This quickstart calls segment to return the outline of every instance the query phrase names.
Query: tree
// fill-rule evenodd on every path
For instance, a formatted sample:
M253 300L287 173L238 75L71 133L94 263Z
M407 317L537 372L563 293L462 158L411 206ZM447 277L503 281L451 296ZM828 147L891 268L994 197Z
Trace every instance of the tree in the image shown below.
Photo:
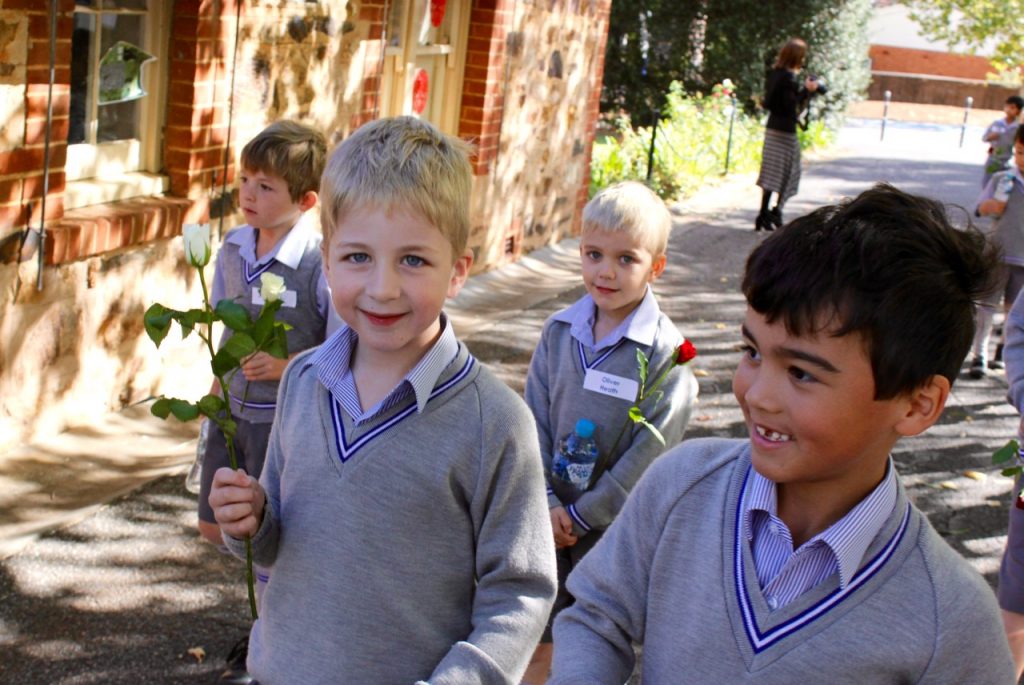
M739 101L749 112L756 109L763 92L764 78L782 44L791 36L800 36L810 44L807 71L820 76L828 86L828 95L814 99L816 113L841 112L850 100L860 97L866 88L869 76L867 56L867 23L871 0L649 0L614 0L606 60L605 83L602 101L604 111L624 109L640 121L652 107L658 106L671 81L680 81L688 92L707 91L727 77L735 84Z
M1004 0L998 3L985 0L909 0L913 18L920 24L925 34L951 45L961 45L972 51L977 51L991 41L995 42L994 53L990 59L997 68L1005 72L1014 72L1019 75L1022 61L1020 51L1024 41L1024 23L1020 19L1024 4L1021 0Z
M672 81L685 79L688 66L693 60L690 36L692 23L702 0L614 0L612 4L606 52L604 87L602 91L602 110L607 111L627 111L638 122L649 122L653 110L661 108Z

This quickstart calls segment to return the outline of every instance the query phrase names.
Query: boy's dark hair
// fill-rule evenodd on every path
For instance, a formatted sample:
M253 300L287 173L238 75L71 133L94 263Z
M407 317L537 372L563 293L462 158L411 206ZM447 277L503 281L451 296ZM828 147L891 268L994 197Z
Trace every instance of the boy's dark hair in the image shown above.
M973 338L975 305L996 288L999 251L970 223L963 231L952 225L941 202L905 193L887 184L879 184L853 199L819 209L792 221L756 247L747 260L742 289L750 306L771 323L781 319L790 335L813 335L825 330L837 337L856 332L864 336L875 382L875 400L890 399L916 389L937 373L954 382Z
M243 169L270 174L283 178L287 183L291 200L297 203L305 193L318 190L326 158L326 144L324 136L317 130L293 120L280 120L269 125L246 144L241 153L241 165Z
M1015 134L1014 143L1024 143L1024 126L1018 126Z
M1006 100L1005 104L1012 104L1016 106L1019 110L1024 110L1024 98L1018 95L1010 95Z

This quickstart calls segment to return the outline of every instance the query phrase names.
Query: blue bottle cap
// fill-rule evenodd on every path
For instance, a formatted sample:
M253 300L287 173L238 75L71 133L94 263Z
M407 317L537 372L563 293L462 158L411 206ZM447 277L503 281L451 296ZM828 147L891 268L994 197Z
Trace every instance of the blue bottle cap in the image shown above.
M586 439L592 438L596 428L594 423L588 419L584 418L578 420L575 425L575 433L580 437Z

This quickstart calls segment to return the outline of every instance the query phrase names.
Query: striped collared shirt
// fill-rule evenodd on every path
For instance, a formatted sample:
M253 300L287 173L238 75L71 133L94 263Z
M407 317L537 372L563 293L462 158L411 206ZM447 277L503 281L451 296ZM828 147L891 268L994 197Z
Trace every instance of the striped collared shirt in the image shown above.
M344 326L328 339L310 358L309 363L315 366L320 381L357 425L368 421L387 411L408 398L410 394L414 395L418 412L423 412L431 393L443 371L456 358L459 344L446 316L441 313L441 335L432 347L387 396L371 408L363 412L351 367L351 358L359 337L351 328Z
M838 521L794 550L790 530L777 515L776 485L753 469L746 485L742 518L747 539L750 544L759 583L769 608L774 610L784 606L838 571L840 587L844 589L860 565L868 547L892 512L897 496L897 481L890 457L885 476L873 491Z
M622 339L627 338L643 346L652 346L656 334L660 315L660 309L649 285L645 295L637 307L614 329L600 341L594 341L593 330L596 319L596 307L590 294L585 295L571 306L554 315L552 319L570 324L570 334L591 351L596 352L617 345Z

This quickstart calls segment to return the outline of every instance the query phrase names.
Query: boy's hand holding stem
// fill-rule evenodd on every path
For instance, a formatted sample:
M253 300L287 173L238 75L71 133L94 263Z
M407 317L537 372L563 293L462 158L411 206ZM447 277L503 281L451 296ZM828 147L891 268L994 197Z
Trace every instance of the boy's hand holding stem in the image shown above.
M265 492L256 479L249 475L242 469L221 468L215 473L209 500L217 521L224 533L236 538L249 538L257 532L262 522L266 500Z

